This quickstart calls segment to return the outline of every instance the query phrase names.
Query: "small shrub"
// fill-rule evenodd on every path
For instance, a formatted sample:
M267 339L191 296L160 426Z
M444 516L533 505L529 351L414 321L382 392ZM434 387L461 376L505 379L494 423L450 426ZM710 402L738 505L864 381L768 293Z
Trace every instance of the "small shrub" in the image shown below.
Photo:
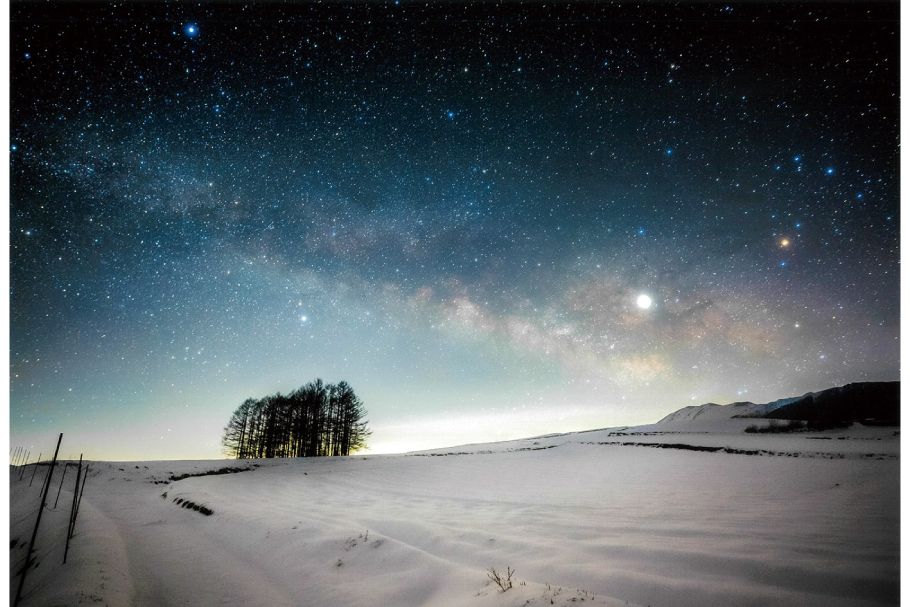
M492 567L488 572L489 579L498 585L503 592L504 592L512 588L511 576L516 572L507 567L507 575L504 577Z

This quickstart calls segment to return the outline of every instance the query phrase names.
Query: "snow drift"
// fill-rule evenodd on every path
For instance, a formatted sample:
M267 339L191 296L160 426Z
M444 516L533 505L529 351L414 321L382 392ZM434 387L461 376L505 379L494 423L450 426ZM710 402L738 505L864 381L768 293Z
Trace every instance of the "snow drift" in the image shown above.
M899 440L894 429L857 427L825 433L790 435L744 435L741 430L687 433L668 423L644 428L611 429L393 456L244 461L93 463L67 563L62 565L68 479L58 508L46 511L37 543L37 568L29 571L22 606L125 605L494 606L592 604L598 605L747 606L790 605L820 606L895 605L899 603ZM38 489L11 479L11 599L37 507ZM504 593L487 578L489 569L514 569L513 587ZM221 470L226 464L245 471L205 476L190 476ZM211 510L211 515L184 506L188 502Z

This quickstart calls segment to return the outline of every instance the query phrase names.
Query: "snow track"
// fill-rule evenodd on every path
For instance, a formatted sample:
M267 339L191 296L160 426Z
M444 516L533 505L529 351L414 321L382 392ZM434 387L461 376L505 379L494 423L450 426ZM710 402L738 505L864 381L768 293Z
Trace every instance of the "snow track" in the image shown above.
M98 604L144 606L160 605L459 606L576 604L706 606L798 605L814 606L895 605L899 603L899 468L897 439L875 443L890 459L755 457L736 453L598 445L601 435L583 434L457 449L462 455L428 457L388 456L259 461L261 468L240 474L192 477L156 486L155 480L220 468L225 462L148 462L141 465L101 463L98 476L89 479L68 569L60 586L39 575L30 582L27 605ZM503 593L486 578L489 567L516 569L512 589ZM765 449L793 449L793 437L767 437ZM752 448L756 438L730 435L721 440L735 448ZM213 509L211 517L175 504L181 498ZM803 441L814 447L823 442L832 453L839 442L850 453L849 441Z

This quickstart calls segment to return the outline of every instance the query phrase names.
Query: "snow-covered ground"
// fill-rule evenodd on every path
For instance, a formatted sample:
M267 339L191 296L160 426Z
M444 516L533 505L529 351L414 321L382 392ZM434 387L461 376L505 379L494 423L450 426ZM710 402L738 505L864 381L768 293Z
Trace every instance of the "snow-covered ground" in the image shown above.
M730 420L699 426L683 423L577 433L392 456L242 461L93 462L66 564L62 564L74 473L68 472L57 508L45 510L36 550L38 567L28 571L22 606L95 605L420 606L639 605L683 607L800 605L830 607L899 604L899 439L894 428L867 428L787 435L745 434L742 429L756 420ZM28 487L31 467L20 482L14 473L10 483L10 601L13 596L38 507L39 481ZM491 567L502 573L513 568L512 588L503 592L487 578ZM227 466L251 469L243 472L170 480L176 476L217 470ZM212 509L211 516L179 506L176 499ZM50 508L60 479L59 469L52 484Z

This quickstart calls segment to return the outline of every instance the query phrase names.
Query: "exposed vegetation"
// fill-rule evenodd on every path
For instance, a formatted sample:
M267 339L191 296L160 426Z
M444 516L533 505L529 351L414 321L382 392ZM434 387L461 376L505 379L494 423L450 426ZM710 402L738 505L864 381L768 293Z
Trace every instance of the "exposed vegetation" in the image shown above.
M767 425L757 424L751 425L746 428L744 432L751 433L787 433L791 432L802 431L806 426L805 422L798 420L783 420L771 419Z
M343 381L337 384L324 384L318 379L287 395L278 394L260 399L247 399L235 411L224 430L222 442L226 455L240 459L259 458L333 456L348 455L365 447L371 433L364 419L366 412L362 403L348 383Z
M216 475L229 474L252 470L259 465L255 464L253 468L225 467L215 470L197 473L186 473L179 475L172 475L169 477L169 481L177 481L193 477Z
M827 419L811 419L807 421L799 420L785 420L771 419L769 425L764 425L756 424L748 426L744 431L748 433L782 433L799 432L804 430L813 431L818 431L847 428L853 423L847 420Z
M496 571L492 566L488 572L489 579L498 585L503 592L513 587L511 579L515 572L515 571L508 568L505 576Z
M189 500L185 500L182 498L176 498L172 501L178 505L184 508L192 509L193 510L199 512L204 515L209 516L213 514L213 510L212 510L205 506L197 504Z

